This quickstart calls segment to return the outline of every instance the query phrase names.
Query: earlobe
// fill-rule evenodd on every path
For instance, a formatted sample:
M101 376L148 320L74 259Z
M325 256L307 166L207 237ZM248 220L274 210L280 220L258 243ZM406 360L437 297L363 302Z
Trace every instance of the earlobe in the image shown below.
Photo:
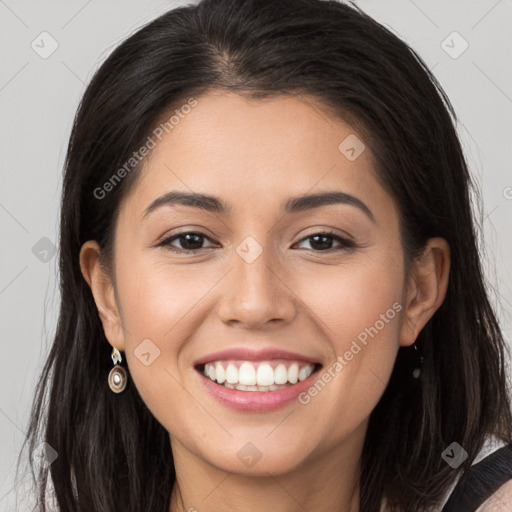
M90 287L100 317L106 337L111 345L120 350L124 351L125 344L119 310L111 277L108 274L101 266L100 261L100 248L98 243L92 239L82 245L79 258L80 260L80 266L83 277Z
M422 255L413 262L409 278L404 316L401 332L400 341L400 346L408 346L413 344L420 332L444 301L448 285L450 264L450 247L444 238L433 238L428 240Z

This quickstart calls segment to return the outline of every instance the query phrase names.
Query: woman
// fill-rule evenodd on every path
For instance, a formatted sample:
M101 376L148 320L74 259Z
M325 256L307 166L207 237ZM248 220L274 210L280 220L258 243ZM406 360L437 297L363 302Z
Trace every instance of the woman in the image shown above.
M197 5L171 10L124 41L98 70L84 94L70 137L63 188L60 259L62 303L55 340L39 384L28 440L32 452L43 439L56 454L37 474L41 507L50 478L59 511L290 511L320 509L355 512L495 509L511 487L512 421L506 379L506 345L484 287L469 199L470 176L453 123L455 116L448 99L420 58L405 43L356 8L327 1L204 0ZM487 458L484 444L495 446Z

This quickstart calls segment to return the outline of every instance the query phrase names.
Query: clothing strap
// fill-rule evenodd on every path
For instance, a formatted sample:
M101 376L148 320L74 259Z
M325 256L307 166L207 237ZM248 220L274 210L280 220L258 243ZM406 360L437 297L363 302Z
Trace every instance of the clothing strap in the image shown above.
M493 452L477 463L471 466L469 470L461 477L441 512L474 512L503 485L508 481L512 479L512 443Z

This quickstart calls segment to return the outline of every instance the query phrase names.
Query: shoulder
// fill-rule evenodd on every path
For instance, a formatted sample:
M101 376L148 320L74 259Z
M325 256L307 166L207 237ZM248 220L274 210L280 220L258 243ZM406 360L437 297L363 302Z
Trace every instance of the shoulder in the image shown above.
M509 481L499 488L497 492L495 493L478 508L475 512L508 512L512 510L512 480Z
M512 477L512 444L507 445L504 441L493 435L489 435L474 460L471 467L467 472L463 471L459 472L443 499L439 502L439 507L436 512L461 510L461 506L467 507L468 503L473 503L472 511L479 512L512 512L512 480L508 480ZM484 503L484 496L488 496L493 493Z
M447 507L447 511L459 510L458 506L472 503L476 506L481 503L480 507L472 509L476 512L512 512L512 444L507 444L494 436L490 436L484 445L472 465L466 476L459 474L442 505ZM490 495L488 499L482 503L484 497Z

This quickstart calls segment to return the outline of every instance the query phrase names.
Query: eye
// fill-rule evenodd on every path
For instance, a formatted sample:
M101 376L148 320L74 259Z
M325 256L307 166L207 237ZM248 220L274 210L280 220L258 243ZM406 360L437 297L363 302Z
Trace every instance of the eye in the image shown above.
M156 246L160 247L164 247L174 252L183 253L185 252L190 253L200 252L205 247L201 247L204 239L210 239L204 234L200 232L181 232L165 239ZM182 248L177 248L171 245L175 240L182 244Z
M321 232L312 234L302 239L301 242L311 240L310 245L315 252L327 252L339 250L344 250L356 248L357 246L354 242L345 238L341 237L333 232L328 231L326 232ZM333 240L339 243L340 247L336 248L332 247Z

